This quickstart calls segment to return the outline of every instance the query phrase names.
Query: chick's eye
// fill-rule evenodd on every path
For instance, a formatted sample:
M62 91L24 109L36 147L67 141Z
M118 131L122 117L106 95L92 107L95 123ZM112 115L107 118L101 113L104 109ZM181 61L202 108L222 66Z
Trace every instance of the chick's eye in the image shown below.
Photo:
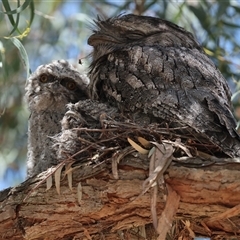
M71 91L76 89L76 83L71 81L67 82L66 85L67 89L71 90Z
M42 74L39 79L40 79L40 82L45 83L46 83L50 80L49 79L48 75L44 74Z
M66 88L71 91L73 91L77 89L77 85L75 81L73 79L67 78L63 78L62 80L61 78L60 84Z

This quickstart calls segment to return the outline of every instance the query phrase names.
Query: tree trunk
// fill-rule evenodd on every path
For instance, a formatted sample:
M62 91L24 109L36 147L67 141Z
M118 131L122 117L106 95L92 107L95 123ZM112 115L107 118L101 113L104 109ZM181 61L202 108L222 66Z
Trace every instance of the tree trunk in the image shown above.
M96 167L88 166L81 168L76 168L73 173L72 191L68 186L66 178L61 181L61 192L59 196L55 188L46 191L46 172L28 180L16 187L4 190L0 194L1 207L0 214L0 239L7 239L101 239L156 239L162 239L153 231L152 222L151 209L153 194L151 189L143 194L143 185L148 175L148 163L145 159L128 156L118 166L118 179L114 179L112 172L112 163L106 162ZM191 239L194 233L198 235L212 236L213 240L215 235L231 235L240 236L240 166L236 163L228 163L220 165L214 165L203 168L187 168L173 163L164 173L165 183L176 193L180 196L180 200L174 222L175 228L170 231L171 240L176 236L185 235L185 239ZM160 217L166 202L164 191L158 191L156 206L157 216ZM171 196L169 192L166 206L171 204ZM42 180L43 183L36 187Z

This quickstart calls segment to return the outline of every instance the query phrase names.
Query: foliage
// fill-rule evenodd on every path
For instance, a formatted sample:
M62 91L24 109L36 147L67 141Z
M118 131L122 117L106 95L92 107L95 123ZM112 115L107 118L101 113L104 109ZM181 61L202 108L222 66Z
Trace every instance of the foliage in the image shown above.
M31 68L35 70L38 65L50 62L54 59L67 59L76 65L79 58L84 58L87 65L89 58L85 58L92 51L86 42L90 34L91 22L98 15L105 17L115 16L122 13L131 13L155 16L169 20L191 31L203 45L206 51L224 75L232 88L240 89L240 85L237 81L239 77L240 60L240 46L238 42L240 31L240 4L236 1L227 0L223 1L174 1L165 0L161 1L153 0L129 1L125 0L119 1L108 0L98 1L47 1L35 1L31 0L19 1L2 0L0 19L0 90L0 146L0 179L5 179L15 180L8 183L12 185L24 179L25 164L26 160L27 120L29 114L24 101L24 85ZM234 97L235 103L238 103L238 92ZM13 178L14 173L18 173L17 178ZM0 189L7 185L0 185ZM232 80L236 81L235 85Z

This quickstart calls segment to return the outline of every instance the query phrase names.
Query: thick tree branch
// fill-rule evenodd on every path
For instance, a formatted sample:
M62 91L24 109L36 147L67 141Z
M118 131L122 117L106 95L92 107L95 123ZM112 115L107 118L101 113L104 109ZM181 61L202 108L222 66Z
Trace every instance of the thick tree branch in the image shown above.
M0 233L1 239L99 239L120 239L127 234L134 234L123 230L147 224L152 222L150 209L151 197L150 191L142 195L143 183L148 175L148 163L141 159L128 156L118 167L119 179L114 179L111 170L111 163L104 163L96 168L88 167L76 169L73 175L73 191L70 190L66 179L61 182L61 195L57 194L56 189L52 188L46 192L46 183L42 184L33 191L34 186L45 177L44 173L35 178L29 179L17 187L5 190L0 193L1 206L0 213ZM210 235L216 233L213 231L223 231L240 235L239 221L240 185L240 164L226 164L222 166L211 166L201 169L181 167L172 164L166 172L164 177L166 182L180 195L180 204L175 219L186 219L190 220L192 231L206 235ZM157 212L159 217L164 208L165 202L163 193L159 193L157 200ZM82 193L82 198L78 199L77 194ZM77 190L81 183L81 190ZM30 195L26 198L30 191L32 191Z

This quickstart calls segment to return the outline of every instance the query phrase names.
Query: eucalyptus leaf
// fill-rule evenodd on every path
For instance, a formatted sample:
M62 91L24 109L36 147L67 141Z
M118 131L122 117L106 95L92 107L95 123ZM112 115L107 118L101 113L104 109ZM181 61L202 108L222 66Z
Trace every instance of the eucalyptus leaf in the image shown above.
M10 39L14 45L18 48L21 58L26 70L27 70L27 78L28 78L31 72L30 69L29 60L28 55L25 49L20 40L19 40L15 37L14 37L10 38Z

